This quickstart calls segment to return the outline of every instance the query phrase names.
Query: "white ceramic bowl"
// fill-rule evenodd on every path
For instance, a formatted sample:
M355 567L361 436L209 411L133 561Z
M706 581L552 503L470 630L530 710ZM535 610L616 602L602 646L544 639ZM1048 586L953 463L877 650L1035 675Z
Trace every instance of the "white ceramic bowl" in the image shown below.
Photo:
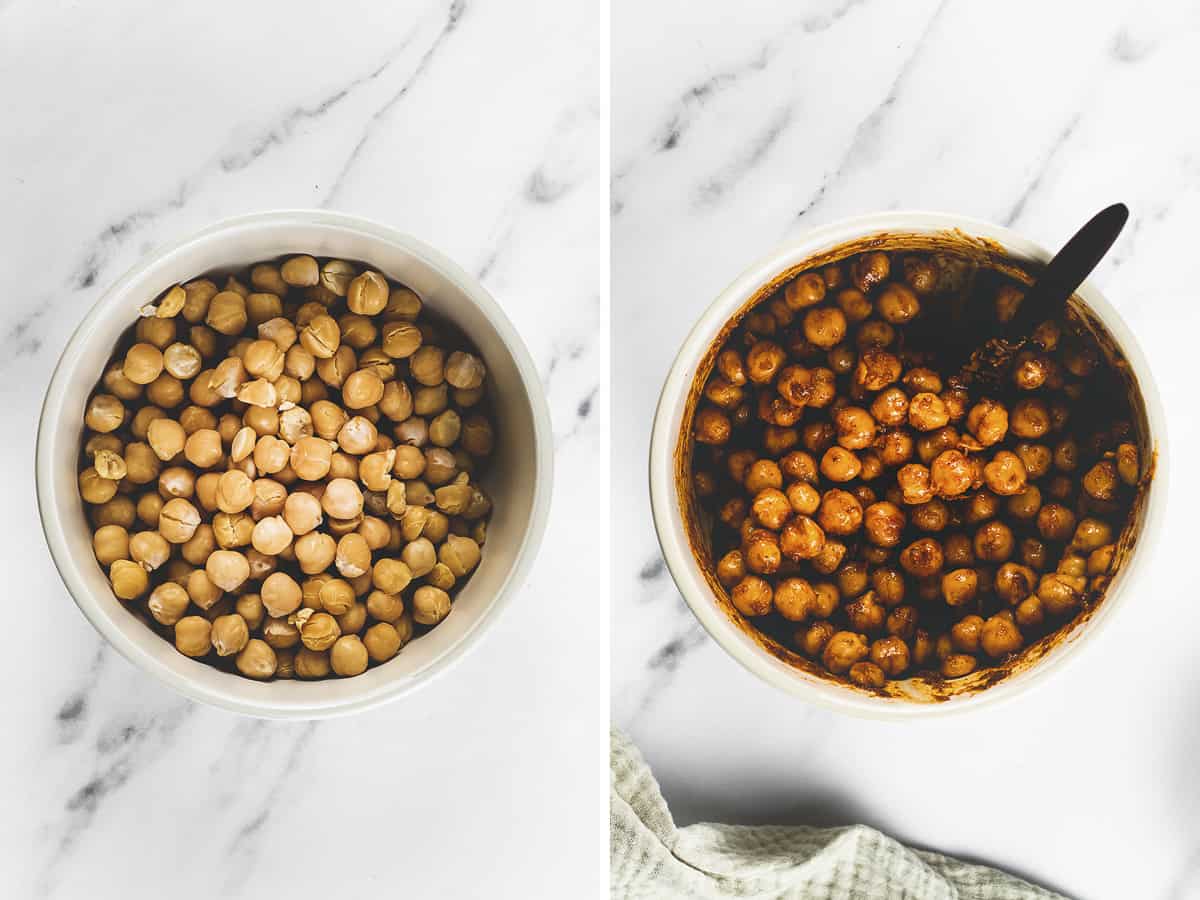
M1132 333L1097 288L1086 282L1075 296L1109 334L1130 366L1144 403L1144 459L1155 459L1154 477L1145 493L1138 520L1126 536L1130 548L1104 599L1088 614L1017 662L1007 676L995 682L984 671L950 683L953 696L932 698L926 689L897 688L904 696L883 696L846 685L806 669L799 658L771 646L733 609L722 589L693 552L688 533L697 533L696 521L689 518L688 475L690 457L683 427L694 411L693 385L698 374L711 372L713 345L731 320L740 319L766 292L836 249L880 236L918 236L918 241L952 234L1022 262L1044 264L1052 254L1006 228L954 215L924 212L895 212L854 218L810 231L779 248L740 275L704 312L676 357L663 388L654 423L650 453L650 486L654 520L666 563L684 598L707 631L731 656L760 678L801 698L847 713L877 717L917 717L975 708L1018 694L1044 678L1110 622L1128 596L1163 520L1167 488L1165 419L1150 369Z
M525 578L544 532L552 484L552 430L540 381L526 348L495 300L470 275L436 251L390 228L354 217L321 211L298 210L263 213L223 221L149 256L115 282L90 311L67 344L47 391L39 427L36 460L37 494L43 527L55 564L80 610L112 645L143 671L191 698L242 713L271 718L319 718L361 710L409 692L448 667L476 643ZM457 324L476 346L486 362L497 431L496 453L484 483L495 501L482 561L456 598L452 613L431 632L412 641L392 660L355 678L305 682L284 679L260 684L185 657L126 610L111 592L106 576L92 554L90 531L77 490L77 466L84 406L120 335L138 318L138 309L174 283L295 252L362 261L415 290L430 309Z

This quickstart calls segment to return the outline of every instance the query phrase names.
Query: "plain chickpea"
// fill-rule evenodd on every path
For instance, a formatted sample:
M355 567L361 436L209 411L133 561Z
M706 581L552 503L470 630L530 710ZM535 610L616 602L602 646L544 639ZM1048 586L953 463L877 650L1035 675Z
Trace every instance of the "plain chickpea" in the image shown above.
M329 472L333 450L329 441L318 437L302 437L290 448L289 464L298 477L307 481L317 481L325 477Z
M174 625L175 646L182 654L195 658L207 655L211 648L211 623L202 616L193 615L181 618Z
M225 591L233 591L240 587L249 577L249 564L245 556L239 550L215 550L208 558L205 564L205 572L215 585Z
M296 539L293 545L294 554L302 572L308 575L313 575L323 571L332 564L336 554L336 543L330 535L320 532L312 531Z
M167 541L174 544L183 544L194 536L201 522L201 515L194 505L187 499L177 497L167 501L159 512L157 529Z
M118 482L101 476L93 465L82 471L78 478L78 482L81 498L89 504L103 504L111 500L116 496L118 489Z
M445 591L427 584L417 588L412 597L412 617L416 623L424 625L434 625L439 623L449 614L451 607L450 597Z

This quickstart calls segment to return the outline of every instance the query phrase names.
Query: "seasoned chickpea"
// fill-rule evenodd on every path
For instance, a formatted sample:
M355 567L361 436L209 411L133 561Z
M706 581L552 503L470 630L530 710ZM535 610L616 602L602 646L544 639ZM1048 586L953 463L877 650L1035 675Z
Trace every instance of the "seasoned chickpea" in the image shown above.
M1112 500L1116 493L1119 484L1117 466L1113 460L1104 459L1094 465L1084 476L1082 482L1083 490L1094 499L1104 501Z
M1075 531L1076 519L1074 512L1066 506L1056 503L1048 503L1041 507L1037 516L1037 524L1038 530L1043 539L1050 541L1067 541Z
M1002 496L1012 496L1024 490L1027 482L1027 475L1024 464L1017 455L1009 451L1002 450L997 452L984 468L984 477L988 487L993 492Z
M935 540L930 538L922 538L912 543L901 552L899 559L901 565L910 575L920 578L928 577L938 574L942 569L944 558L941 545Z
M870 660L888 677L895 678L908 669L910 662L910 654L908 646L900 637L890 636L874 641L870 648Z
M897 471L897 483L902 493L903 503L910 505L915 505L928 502L934 498L931 470L919 464L912 463L904 466Z
M978 575L975 569L967 568L959 568L943 575L941 583L942 595L948 605L954 607L963 606L975 599L978 591Z
M861 472L862 465L856 453L836 445L827 449L821 459L820 468L821 474L831 481L838 482L848 482L858 477Z
M985 523L976 531L973 544L975 555L981 560L987 562L1005 562L1012 556L1015 542L1012 530L1005 523L995 520Z
M822 658L825 667L835 674L844 674L856 663L864 659L869 654L869 647L863 635L847 631L840 631L831 636L823 649Z
M949 422L949 413L943 400L937 394L922 392L913 396L910 402L908 416L910 425L919 431L927 432L942 428Z
M781 553L792 560L813 559L823 550L826 541L825 534L817 523L807 516L795 516L783 526L779 537L778 544Z
M811 585L807 580L800 578L785 578L775 588L773 599L776 610L785 618L791 621L802 621L808 617L816 600L816 595Z
M716 573L719 580L727 587L731 587L745 577L746 571L744 559L740 549L729 550L717 563Z
M920 304L916 294L911 288L904 284L894 282L886 285L881 289L877 298L877 306L881 317L886 321L894 325L901 325L912 321L920 313Z
M804 653L811 657L820 657L826 645L835 632L834 626L828 622L818 622L797 633L797 642Z
M1050 431L1051 421L1049 410L1044 401L1038 398L1024 398L1016 403L1012 410L1009 423L1010 430L1018 437L1029 440L1035 440L1042 437Z
M966 422L968 430L984 447L990 446L1004 439L1009 429L1009 414L1007 409L995 400L983 399L970 408Z
M864 528L867 539L872 543L880 547L893 547L899 544L907 522L905 514L896 504L886 501L869 504L864 513Z
M817 521L826 534L841 536L849 535L858 531L863 522L863 507L859 500L851 493L838 489L833 489L824 493L817 515Z
M860 355L854 374L855 383L866 391L881 391L901 378L902 367L900 359L892 353L880 349L873 348L864 350ZM882 423L885 417L872 406L872 412ZM904 402L906 415L908 402L905 397Z
M769 583L763 578L753 575L748 575L736 584L730 592L730 598L735 608L744 616L751 617L767 615L772 609L773 603L773 592Z
M886 253L879 251L874 251L856 256L850 263L850 280L861 292L868 293L888 278L891 271L890 259Z
M966 455L957 449L949 449L941 452L930 465L930 479L934 493L941 497L959 497L971 489L974 477L973 469L970 461Z
M811 344L828 351L845 339L848 325L846 315L841 309L834 307L813 307L806 312L803 319L803 329L805 337Z
M817 273L804 273L787 284L784 293L784 299L787 306L791 309L797 311L818 304L824 299L826 291L825 281Z

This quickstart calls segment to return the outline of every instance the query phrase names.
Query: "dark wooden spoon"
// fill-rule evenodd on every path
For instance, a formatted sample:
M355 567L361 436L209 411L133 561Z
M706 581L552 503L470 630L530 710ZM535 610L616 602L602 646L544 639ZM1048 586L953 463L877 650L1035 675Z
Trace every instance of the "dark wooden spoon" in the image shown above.
M1025 295L1012 319L983 344L955 341L953 337L942 346L945 370L958 370L957 383L964 385L994 386L1004 378L1011 360L1027 342L1037 325L1049 319L1063 319L1069 299L1110 249L1128 220L1129 212L1124 203L1116 203L1099 212L1078 231L1049 262Z

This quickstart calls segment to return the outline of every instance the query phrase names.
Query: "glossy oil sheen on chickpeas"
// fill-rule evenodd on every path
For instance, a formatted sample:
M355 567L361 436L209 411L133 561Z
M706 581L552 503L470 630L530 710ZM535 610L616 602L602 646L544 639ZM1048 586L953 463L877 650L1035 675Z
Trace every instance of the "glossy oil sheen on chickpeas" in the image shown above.
M85 408L78 483L92 525L94 554L120 600L139 618L187 655L250 679L353 677L398 655L406 644L452 614L455 596L480 563L492 501L478 482L495 445L484 362L456 327L426 314L416 293L359 263L298 255L172 286L146 308L115 349Z
M1014 313L1025 293L1019 280L952 255L872 251L797 276L747 314L719 350L692 421L694 497L711 521L715 575L739 613L780 644L793 648L836 677L873 691L912 675L951 680L1003 662L1098 602L1112 574L1117 543L1144 475L1126 386L1088 332L1070 322L1044 321L998 379L964 379L940 368L936 343L919 337L950 325L953 304L978 313L980 344Z

